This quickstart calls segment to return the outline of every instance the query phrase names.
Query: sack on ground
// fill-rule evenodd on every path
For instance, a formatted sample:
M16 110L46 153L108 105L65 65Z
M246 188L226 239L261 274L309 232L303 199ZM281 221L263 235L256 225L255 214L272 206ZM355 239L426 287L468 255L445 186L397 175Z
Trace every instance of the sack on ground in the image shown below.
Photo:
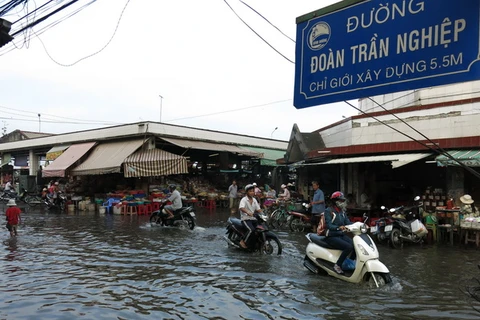
M319 220L317 230L317 234L321 236L325 236L326 235L327 225L326 227L325 217L323 213L322 213Z
M350 271L355 270L355 267L356 261L348 258L346 258L342 264L342 270L346 271Z

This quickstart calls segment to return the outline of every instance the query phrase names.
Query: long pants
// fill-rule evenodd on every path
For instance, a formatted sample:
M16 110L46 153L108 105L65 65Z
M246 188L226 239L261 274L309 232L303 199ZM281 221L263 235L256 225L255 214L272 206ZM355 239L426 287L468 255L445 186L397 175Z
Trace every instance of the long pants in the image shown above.
M354 250L353 244L353 240L349 237L346 235L340 235L342 236L338 236L326 237L325 240L328 244L335 248L343 251L336 263L337 265L341 267L344 261L348 256L351 252L352 254L351 259L354 260L356 259L356 254Z
M255 229L255 224L254 226L255 221L253 220L242 220L242 222L247 229L248 230L246 235L245 236L244 240L247 245L248 246L249 246L249 242L252 234Z

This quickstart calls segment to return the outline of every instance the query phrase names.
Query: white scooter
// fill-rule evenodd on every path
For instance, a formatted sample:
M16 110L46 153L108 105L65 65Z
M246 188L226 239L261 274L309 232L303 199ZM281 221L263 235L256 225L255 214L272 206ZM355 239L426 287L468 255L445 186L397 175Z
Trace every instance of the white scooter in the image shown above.
M309 242L306 248L306 255L304 259L304 266L312 272L318 274L322 269L329 275L348 282L359 283L363 281L367 282L370 287L381 287L392 281L390 275L388 268L379 260L379 254L376 246L374 242L367 233L367 226L361 222L356 222L352 224L345 226L348 232L352 232L354 235L353 239L354 249L356 253L355 269L352 271L346 271L342 274L338 274L333 268L335 264L342 252L342 250L335 249L324 241L325 237L312 233L306 235Z

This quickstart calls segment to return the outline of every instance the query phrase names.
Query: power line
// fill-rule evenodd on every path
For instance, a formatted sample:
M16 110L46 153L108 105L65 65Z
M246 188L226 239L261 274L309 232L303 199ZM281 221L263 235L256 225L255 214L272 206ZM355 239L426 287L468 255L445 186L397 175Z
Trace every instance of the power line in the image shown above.
M253 32L263 41L276 52L280 55L285 59L291 63L294 64L294 62L288 58L279 51L261 36L251 27L242 19L230 5L226 0L224 0L225 3L240 20Z

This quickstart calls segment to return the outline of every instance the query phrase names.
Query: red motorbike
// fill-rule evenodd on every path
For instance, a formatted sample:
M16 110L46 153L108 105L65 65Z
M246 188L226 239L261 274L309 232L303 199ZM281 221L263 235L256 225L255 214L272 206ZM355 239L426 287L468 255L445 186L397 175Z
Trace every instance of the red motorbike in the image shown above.
M312 216L310 212L310 205L307 203L302 203L302 210L297 210L289 211L289 216L287 222L289 227L292 232L298 232L311 231L313 224L312 220Z

